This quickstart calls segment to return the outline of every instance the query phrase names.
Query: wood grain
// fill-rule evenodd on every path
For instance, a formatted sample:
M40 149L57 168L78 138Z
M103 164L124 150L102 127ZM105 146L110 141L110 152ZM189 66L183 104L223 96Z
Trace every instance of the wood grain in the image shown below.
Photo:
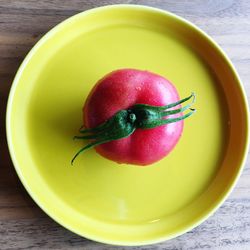
M84 10L103 5L119 3L143 4L165 9L184 17L199 26L217 41L233 61L243 81L249 101L250 100L250 1L244 0L236 1L232 0L215 0L211 1L201 0L188 1L184 0L177 1L173 0L143 0L125 1L113 0L101 1L95 0L85 1L75 0L71 1L47 0L42 1L28 0L19 1L9 0L0 0L0 160L0 249L89 249L93 250L108 249L158 249L222 249L250 249L250 164L249 157L240 180L231 195L217 212L205 222L193 230L175 239L151 246L137 247L114 247L90 241L73 234L53 221L38 208L28 195L18 180L10 159L7 147L5 131L5 112L8 95L16 70L27 53L40 37L55 25L68 17Z

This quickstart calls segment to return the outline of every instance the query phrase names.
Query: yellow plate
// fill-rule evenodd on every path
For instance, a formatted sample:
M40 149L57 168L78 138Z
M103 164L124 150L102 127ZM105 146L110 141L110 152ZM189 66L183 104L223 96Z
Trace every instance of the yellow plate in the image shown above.
M169 13L149 7L126 5L117 5L99 8L81 13L65 21L46 34L27 55L16 76L10 93L7 111L7 132L9 149L17 172L22 182L32 197L43 210L60 224L80 235L101 242L123 245L140 245L158 242L180 235L203 221L221 204L232 188L239 175L246 156L248 141L248 114L246 97L236 71L224 53L206 34L190 23L181 18ZM193 90L197 95L196 107L198 111L193 117L185 121L184 133L176 148L163 160L155 164L144 168L126 165L119 165L103 158L91 150L80 156L71 168L70 161L75 152L82 146L82 142L73 141L72 138L81 124L82 106L89 92L97 80L107 73L118 68L129 68L144 69L160 74L171 80L177 88L181 97L185 97Z

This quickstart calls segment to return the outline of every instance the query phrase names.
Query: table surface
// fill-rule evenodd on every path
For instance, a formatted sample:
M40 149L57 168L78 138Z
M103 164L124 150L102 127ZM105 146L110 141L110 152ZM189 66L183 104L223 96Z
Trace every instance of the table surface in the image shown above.
M54 26L68 17L85 10L99 6L118 3L141 4L152 6L167 10L177 14L193 22L214 38L217 43L224 49L233 62L241 77L247 93L248 101L250 97L250 2L246 0L215 0L211 1L201 0L188 1L184 0L177 1L173 0L136 0L132 1L108 0L93 0L85 1L75 0L71 1L47 0L40 1L32 0L0 0L0 155L0 249L97 249L205 249L209 248L216 249L250 249L250 175L249 156L242 175L233 192L216 213L205 222L191 231L177 238L158 244L141 247L117 247L94 242L77 236L59 225L46 215L31 199L18 179L9 156L6 140L5 127L5 112L8 95L13 79L18 67L27 53L40 37Z

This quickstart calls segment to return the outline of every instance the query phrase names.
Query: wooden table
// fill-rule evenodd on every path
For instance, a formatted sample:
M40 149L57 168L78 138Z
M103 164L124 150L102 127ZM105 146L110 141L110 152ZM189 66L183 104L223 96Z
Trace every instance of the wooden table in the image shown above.
M143 4L161 8L177 14L193 22L214 38L227 53L235 65L243 81L249 100L250 92L250 2L246 0L215 0L211 1L201 0L186 1L164 0L166 1L150 0L121 1L117 0L93 0L85 1L75 0L71 1L47 0L42 1L30 0L19 1L15 0L0 0L0 7L0 249L98 249L205 249L209 248L216 249L250 249L250 174L249 157L241 177L236 187L230 196L217 212L201 225L189 232L175 239L156 245L141 247L120 247L110 246L90 241L80 237L68 231L56 223L43 212L31 199L20 183L13 167L7 148L5 130L5 111L9 90L16 71L21 62L27 53L40 37L55 25L68 17L84 10L103 5L118 3L128 3Z

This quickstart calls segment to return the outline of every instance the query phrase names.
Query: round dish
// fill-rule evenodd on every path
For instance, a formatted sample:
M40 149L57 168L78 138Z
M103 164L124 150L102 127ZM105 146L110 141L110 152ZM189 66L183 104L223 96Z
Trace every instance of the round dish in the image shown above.
M7 110L7 135L9 148L13 162L20 179L31 196L44 211L56 221L70 230L87 238L102 242L121 245L136 245L151 244L175 237L198 225L214 212L227 196L237 180L245 161L248 142L248 116L247 103L241 82L231 62L215 42L199 29L187 21L170 13L149 7L128 5L115 5L89 10L72 17L58 25L49 32L37 43L24 60L14 80L10 93ZM108 72L121 68L132 68L148 70L164 76L174 83L182 98L194 91L197 96L197 113L189 120L185 121L183 136L175 148L163 161L144 168L126 165L119 165L103 158L91 150L81 155L73 167L70 166L71 158L83 143L71 140L81 123L83 102L96 81Z

